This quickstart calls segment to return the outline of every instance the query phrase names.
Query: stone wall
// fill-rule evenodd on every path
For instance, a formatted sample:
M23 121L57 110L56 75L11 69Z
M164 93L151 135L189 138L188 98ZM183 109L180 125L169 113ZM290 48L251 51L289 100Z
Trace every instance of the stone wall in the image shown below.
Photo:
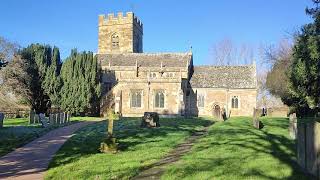
M137 82L131 83L133 82L119 82L113 91L114 94L121 94L121 97L118 99L121 99L121 115L131 117L138 116L142 116L146 112L157 112L162 115L180 115L180 108L179 97L181 90L181 82L171 83L155 83ZM142 96L141 107L136 108L131 106L131 95L132 91L136 91L137 90L142 92ZM165 95L164 102L164 108L156 108L154 102L155 92L159 90L163 90Z
M194 88L190 94L189 98L190 100L189 104L187 108L193 115L204 116L213 116L214 107L218 105L220 109L224 108L230 116L250 116L253 114L253 110L256 106L256 101L257 91L254 89L232 89L226 90L228 89L208 88ZM234 96L238 96L239 100L239 108L235 109L231 108L231 98ZM200 94L204 95L204 107L198 107L197 102L197 96Z
M127 12L125 17L121 11L116 17L114 14L108 14L107 16L103 15L99 15L99 19L98 30L99 31L98 38L98 54L115 53L134 53L132 52L141 53L143 50L143 46L142 42L143 34L143 26L139 19L131 12ZM119 48L116 49L112 47L111 37L115 34L119 36Z
M273 108L268 108L267 111L267 116L270 117L288 117L289 109L288 107L277 107Z

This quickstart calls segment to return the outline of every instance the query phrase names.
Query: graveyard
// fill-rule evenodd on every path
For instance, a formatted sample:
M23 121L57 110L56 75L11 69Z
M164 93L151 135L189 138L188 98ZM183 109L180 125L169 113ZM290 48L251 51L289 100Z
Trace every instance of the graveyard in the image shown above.
M0 179L29 180L119 180L256 180L320 180L320 0L246 1L185 1L179 0L107 2L101 1L53 1L49 4L36 1L2 0L0 4L0 20L1 24L0 33Z
M210 124L208 134L198 140L189 152L181 157L177 162L171 164L167 164L161 178L166 179L254 179L308 179L309 177L302 172L295 161L296 154L294 140L290 138L288 133L289 121L287 118L261 118L266 127L262 130L258 130L252 126L252 117L239 117L230 119L225 122L218 122L204 118L180 119L160 119L162 128L156 129L141 129L137 128L140 124L140 118L131 118L115 121L114 131L115 135L119 141L119 152L115 154L103 154L99 153L98 149L105 134L105 129L107 125L105 121L86 127L79 131L72 138L68 140L56 154L49 166L45 179L59 179L63 178L72 179L128 179L133 178L146 169L151 168L153 164L160 160L195 131L199 131Z

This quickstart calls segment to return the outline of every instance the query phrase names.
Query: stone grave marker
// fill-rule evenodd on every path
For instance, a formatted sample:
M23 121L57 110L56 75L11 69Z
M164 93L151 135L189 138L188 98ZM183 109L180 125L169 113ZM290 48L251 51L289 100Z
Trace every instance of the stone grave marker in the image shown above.
M142 118L141 126L139 127L146 128L146 127L151 128L156 127L160 127L159 118L159 117L158 113L154 112L145 112L143 117Z
M60 119L60 124L63 124L65 119L64 118L64 113L59 113Z
M39 115L40 122L42 125L42 127L46 127L45 128L49 126L49 122L47 118L46 119L45 114L41 113Z
M55 123L55 118L54 114L49 114L49 121L50 125L54 125Z
M297 120L296 113L292 113L294 114L290 114L289 119L289 134L292 139L296 139L297 133Z
M34 123L39 123L40 122L39 115L40 114L35 114L34 117Z
M34 110L31 110L29 116L29 124L34 124L35 122L35 115L36 115Z
M5 118L4 113L0 113L0 128L4 127L3 126L4 116Z
M56 124L60 124L60 118L59 113L55 113L55 120Z
M253 121L253 126L257 129L261 129L265 126L263 124L259 119L258 121L257 109L254 108L253 115L253 119L252 123Z

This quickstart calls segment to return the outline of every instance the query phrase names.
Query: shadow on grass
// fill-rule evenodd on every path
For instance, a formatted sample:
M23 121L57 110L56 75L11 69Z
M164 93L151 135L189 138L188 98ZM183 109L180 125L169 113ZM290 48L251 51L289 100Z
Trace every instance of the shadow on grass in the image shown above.
M144 147L138 147L141 145L148 143L152 143L163 142L163 138L169 138L177 133L184 133L189 135L195 132L203 129L203 127L208 126L214 122L199 118L194 119L172 118L173 119L168 118L160 119L161 128L140 128L141 118L123 118L120 120L114 122L114 134L119 144L119 153L139 150ZM106 120L92 125L87 126L76 132L76 134L65 143L55 156L53 162L52 160L48 168L53 168L58 166L67 164L77 160L81 157L81 158L100 153L99 150L100 144L106 136L107 126Z
M295 142L288 137L288 120L283 118L273 119L261 118L265 126L262 130L254 129L248 117L247 120L232 120L219 125L219 127L213 126L209 133L208 137L203 139L203 140L193 151L194 154L186 158L182 167L175 167L168 171L171 174L180 178L189 177L195 174L195 166L197 172L208 172L216 171L213 173L208 173L206 178L218 178L224 177L228 174L234 177L261 179L313 179L301 171L296 161L296 155ZM277 171L282 171L281 166L273 160L273 157L289 168L285 171L290 171L291 174L286 172L282 174L290 174L290 176L282 177L277 177ZM275 166L279 165L279 169L275 168ZM214 155L210 155L211 151Z
M41 126L41 124L24 125L19 121L15 121L17 122L12 123L14 122L7 123L4 127L0 128L0 156L3 156L16 149L30 142L35 139L40 137L52 130L61 127L75 123L79 122L78 121L74 121L69 123L57 125L50 126L45 128Z

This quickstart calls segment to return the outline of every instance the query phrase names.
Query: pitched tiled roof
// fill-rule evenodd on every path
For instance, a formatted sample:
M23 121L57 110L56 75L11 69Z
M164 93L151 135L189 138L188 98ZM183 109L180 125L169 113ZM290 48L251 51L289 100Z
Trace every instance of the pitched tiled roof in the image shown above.
M190 83L193 88L257 88L256 77L256 69L254 65L249 65L245 66L194 66L194 72L191 79Z
M102 66L108 66L110 61L110 66L135 66L137 62L139 66L146 67L160 67L162 62L163 67L187 67L190 63L192 59L192 54L190 53L127 53L123 54L98 54L98 60L100 61Z

